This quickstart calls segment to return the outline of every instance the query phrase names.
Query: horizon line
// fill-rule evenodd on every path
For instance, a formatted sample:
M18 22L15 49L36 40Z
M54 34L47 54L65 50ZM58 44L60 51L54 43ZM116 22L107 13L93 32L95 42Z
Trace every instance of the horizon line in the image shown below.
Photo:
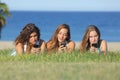
M120 12L120 11L103 11L105 10L101 11L103 10L97 11L93 10L89 11L91 10L86 11L88 10L80 10L82 11L74 10L75 11L71 10L66 10L68 11L62 10L8 10L11 11L19 11L32 12Z

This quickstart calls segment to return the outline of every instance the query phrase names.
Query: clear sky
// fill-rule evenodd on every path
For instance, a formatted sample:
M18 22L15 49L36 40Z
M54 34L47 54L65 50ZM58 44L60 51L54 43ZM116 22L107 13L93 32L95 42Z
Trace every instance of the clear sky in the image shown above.
M8 6L10 10L27 10L42 11L120 11L120 0L0 0L1 2L5 2Z

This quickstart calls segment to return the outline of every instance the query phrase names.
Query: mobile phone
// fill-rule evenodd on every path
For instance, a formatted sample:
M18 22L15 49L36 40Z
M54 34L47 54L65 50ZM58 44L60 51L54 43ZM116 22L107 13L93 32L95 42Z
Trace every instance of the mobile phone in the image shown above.
M36 48L40 47L39 42L38 40L34 46Z
M64 41L60 43L62 44L60 45L63 45L64 48L66 45L66 41Z
M93 43L92 45L93 47L98 48L98 44L97 43Z

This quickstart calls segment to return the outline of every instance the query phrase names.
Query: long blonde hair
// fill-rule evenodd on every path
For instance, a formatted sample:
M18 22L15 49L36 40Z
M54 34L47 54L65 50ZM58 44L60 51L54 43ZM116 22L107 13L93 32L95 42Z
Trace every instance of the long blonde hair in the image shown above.
M98 28L94 25L89 25L84 34L82 41L80 45L80 51L83 52L87 51L88 50L90 46L89 37L91 31L96 31L98 35L98 42L100 39L100 32Z
M64 28L68 30L67 36L68 36L66 40L68 42L70 39L71 38L69 25L65 24L62 24L58 26L54 33L52 37L47 43L47 47L48 51L55 50L58 48L59 44L57 36L60 30Z

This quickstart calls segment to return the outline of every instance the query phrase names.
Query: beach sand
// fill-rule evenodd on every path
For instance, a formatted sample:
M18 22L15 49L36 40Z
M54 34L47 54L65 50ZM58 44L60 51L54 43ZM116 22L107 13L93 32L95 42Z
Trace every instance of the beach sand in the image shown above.
M120 51L120 42L107 42L108 50L109 51ZM79 48L80 43L78 42L76 42L76 48Z
M15 48L13 41L0 41L0 50L3 49L11 49Z
M13 41L0 41L0 50L9 49L14 49L15 47ZM109 42L107 43L108 47L108 51L120 51L120 42ZM80 48L79 47L79 44L81 43L77 42L76 43L76 49Z

